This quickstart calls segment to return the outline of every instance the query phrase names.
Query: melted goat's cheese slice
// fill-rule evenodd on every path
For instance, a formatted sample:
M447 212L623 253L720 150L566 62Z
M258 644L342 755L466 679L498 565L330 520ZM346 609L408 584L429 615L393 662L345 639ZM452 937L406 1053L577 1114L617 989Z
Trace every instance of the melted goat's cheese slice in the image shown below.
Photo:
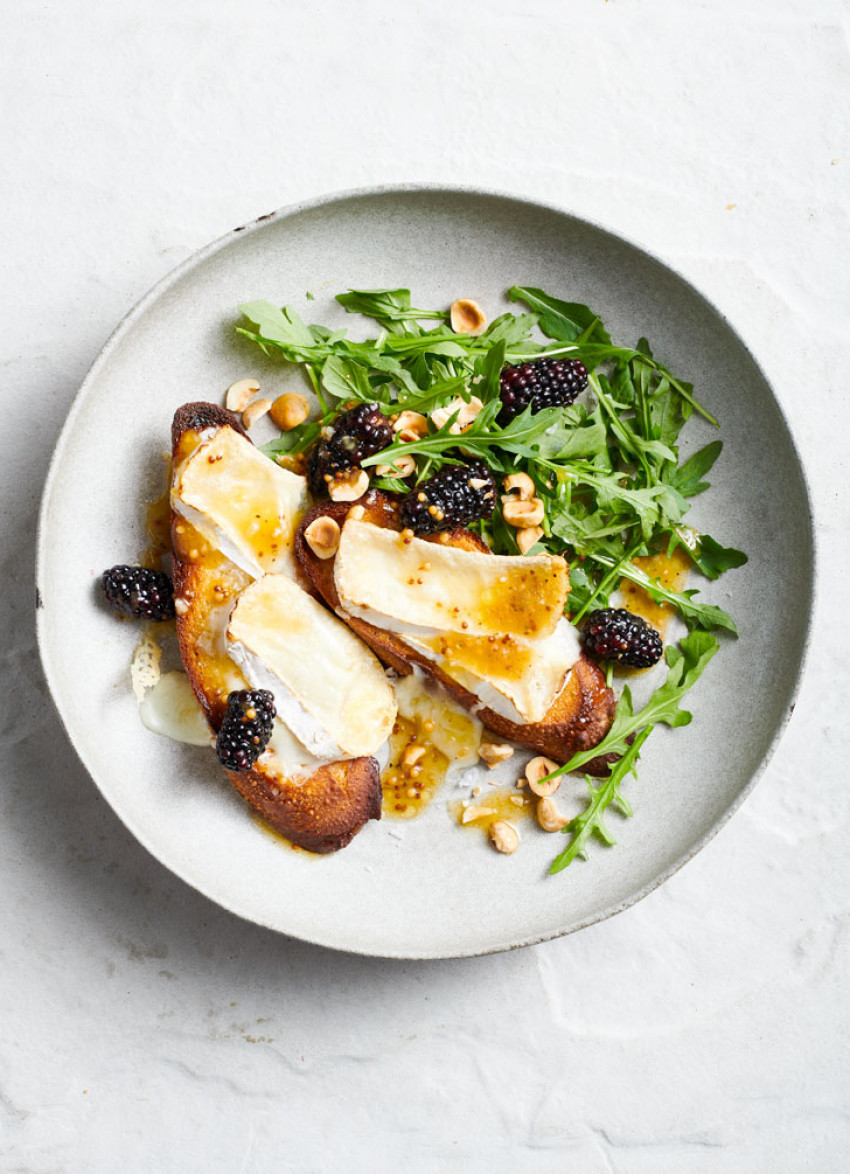
M312 756L332 760L373 754L390 735L397 711L393 690L378 660L350 629L286 576L268 574L251 584L239 595L227 628L228 654L254 689L267 689L273 694L278 715Z
M171 500L174 510L196 528L207 542L253 578L267 572L295 574L293 547L296 528L308 505L306 479L280 467L262 453L248 440L226 425L216 430L211 438L199 444L175 471Z
M434 662L450 677L463 687L477 696L483 705L516 724L536 723L542 721L563 688L573 665L580 659L581 651L577 630L565 619L561 619L551 635L533 641L507 635L484 637L453 633L427 637L406 634L405 642Z
M568 568L562 558L545 554L534 556L499 556L401 536L398 532L350 518L344 524L334 566L335 584L343 611L389 631L426 635L448 631L474 636L507 635L530 639L552 635L562 616L569 588Z

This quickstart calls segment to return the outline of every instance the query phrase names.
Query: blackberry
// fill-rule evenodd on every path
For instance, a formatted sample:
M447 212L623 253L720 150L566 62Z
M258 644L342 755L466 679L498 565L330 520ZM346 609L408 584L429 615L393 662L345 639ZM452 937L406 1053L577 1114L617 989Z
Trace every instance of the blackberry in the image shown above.
M330 484L338 473L343 473L352 467L353 463L348 456L337 452L326 440L320 440L311 450L307 460L306 473L309 490L314 497L327 496Z
M248 772L267 745L271 735L276 712L272 693L266 690L242 690L229 693L226 713L216 739L216 752L225 769L238 772Z
M417 535L428 535L492 516L496 499L496 483L484 461L472 460L465 464L449 466L418 485L402 501L400 507L400 520L403 527L413 530Z
M314 497L327 495L329 485L336 475L361 464L364 459L381 451L392 443L394 434L390 422L381 412L377 404L366 402L344 412L335 420L328 436L318 441L310 453L307 466L308 485Z
M530 403L534 413L548 407L569 406L587 386L587 369L579 360L543 358L532 362L504 368L500 375L500 395L503 405L496 422L504 426L525 410Z
M327 442L340 456L349 458L349 466L361 464L363 460L388 447L393 442L393 432L391 423L383 414L376 403L362 403L342 413L332 424L333 431Z
M582 635L582 642L586 651L600 660L613 660L630 667L647 668L657 663L661 657L663 648L661 637L657 630L640 617L624 609L605 608L591 612L587 619Z
M172 618L175 614L172 582L166 574L138 566L118 565L103 572L101 579L102 588L107 602L115 611L125 615L159 621Z

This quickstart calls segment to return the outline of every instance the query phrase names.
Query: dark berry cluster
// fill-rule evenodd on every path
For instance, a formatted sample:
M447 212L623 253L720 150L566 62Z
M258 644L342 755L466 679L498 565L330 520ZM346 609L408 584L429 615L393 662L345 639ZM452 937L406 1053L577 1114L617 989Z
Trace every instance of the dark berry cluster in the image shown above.
M662 639L657 630L640 617L624 609L605 608L591 612L587 618L582 635L582 642L586 651L597 659L616 661L625 666L637 668L647 668L657 663L661 657L663 649Z
M490 470L482 460L471 460L465 464L448 466L413 489L401 502L400 519L403 527L411 530L418 535L429 535L492 516L496 499L496 485Z
M503 405L498 417L498 423L503 426L519 415L530 405L535 413L545 408L570 405L587 386L587 369L579 360L543 358L538 360L503 369L500 375L500 395Z
M393 426L375 403L362 403L342 413L334 422L327 435L317 442L309 456L307 468L308 483L311 493L315 496L327 495L329 487L337 475L361 464L363 460L381 451L393 442Z
M116 611L125 615L157 621L172 618L175 614L172 582L166 574L137 566L117 565L103 572L101 582L106 601Z
M216 749L219 759L225 769L238 772L248 772L267 745L271 735L276 712L272 693L266 690L241 690L229 693L226 713L216 739Z

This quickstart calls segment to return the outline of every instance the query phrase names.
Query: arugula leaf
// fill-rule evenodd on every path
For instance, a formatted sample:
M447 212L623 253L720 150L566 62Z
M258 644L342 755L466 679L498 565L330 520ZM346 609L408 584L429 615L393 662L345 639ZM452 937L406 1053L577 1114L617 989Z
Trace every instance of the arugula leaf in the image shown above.
M270 302L262 300L254 302L240 304L239 311L256 326L263 341L270 342L283 347L299 350L313 350L317 340L292 307L279 308Z
M570 410L563 412L560 417L540 438L535 445L536 455L553 463L579 458L593 458L607 453L607 431L598 407L589 415L583 407L569 416Z
M503 342L508 346L515 346L527 340L531 330L538 322L538 316L534 314L515 315L510 313L505 313L492 321L488 327L478 339L479 345L492 345L498 342Z
M500 374L505 362L506 342L502 338L490 348L475 365L476 374L473 381L476 382L476 391L483 402L499 398L500 390Z
M538 314L540 328L548 337L567 342L575 341L586 330L591 331L586 341L610 344L612 340L604 328L598 315L582 304L562 301L547 294L539 288L515 286L510 287L508 295L512 301L522 301Z
M685 549L703 575L712 580L716 579L725 571L745 565L749 560L744 552L731 548L725 548L710 536L687 527L676 527L673 532L676 538Z
M350 313L359 313L377 320L386 326L398 323L413 323L417 320L436 319L448 321L448 314L443 311L427 311L411 307L410 291L406 289L386 290L356 290L350 289L347 293L338 295L335 300Z
M685 497L695 496L709 487L709 483L701 480L710 470L721 453L723 445L722 441L717 440L710 443L701 449L691 457L679 468L672 471L668 479L671 484Z
M379 402L380 398L369 379L365 368L353 360L347 359L340 355L332 355L325 362L321 369L321 381L324 388L330 395L343 400L353 399L363 402ZM388 401L383 401L388 410L392 410Z
M643 744L655 727L650 723L637 736L632 744L612 768L608 777L600 785L595 785L589 776L585 776L591 798L585 810L568 824L564 831L572 835L571 841L552 862L549 869L550 874L554 875L566 868L578 856L584 857L587 843L593 833L611 847L616 843L603 821L603 817L607 808L613 803L619 807L622 813L630 817L632 813L630 806L619 792L619 786L629 772L636 776L636 765Z

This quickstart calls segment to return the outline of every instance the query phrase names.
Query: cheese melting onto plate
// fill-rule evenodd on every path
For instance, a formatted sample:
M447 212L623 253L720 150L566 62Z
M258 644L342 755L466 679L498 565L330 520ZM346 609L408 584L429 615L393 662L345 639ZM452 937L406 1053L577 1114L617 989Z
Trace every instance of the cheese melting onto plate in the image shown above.
M227 628L228 652L253 688L272 691L278 715L311 754L328 760L372 755L390 735L396 714L395 695L376 657L345 625L286 576L267 574L250 585L239 595Z
M335 584L344 611L386 630L427 636L442 631L464 632L470 636L510 635L530 640L551 635L562 617L569 588L568 569L563 559L545 554L534 556L499 556L460 549L415 538L403 539L398 532L349 518L344 525L334 567Z
M253 578L268 572L295 574L293 547L295 530L308 504L305 478L281 468L230 427L222 427L197 447L175 471L172 498L173 509L195 527L206 541Z

